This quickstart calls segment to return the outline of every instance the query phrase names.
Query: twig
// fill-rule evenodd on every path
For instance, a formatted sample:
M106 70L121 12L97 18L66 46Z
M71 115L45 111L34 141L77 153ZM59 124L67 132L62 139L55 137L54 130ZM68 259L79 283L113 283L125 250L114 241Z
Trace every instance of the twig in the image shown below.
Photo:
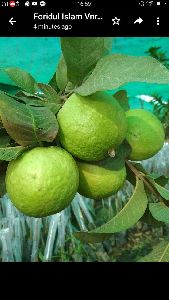
M127 160L126 159L126 163L131 170L139 179L143 181L150 191L161 201L162 201L162 199L158 192L156 192L156 189L155 191L152 185L149 181L150 180L146 179L144 175L134 167L132 163L131 163Z

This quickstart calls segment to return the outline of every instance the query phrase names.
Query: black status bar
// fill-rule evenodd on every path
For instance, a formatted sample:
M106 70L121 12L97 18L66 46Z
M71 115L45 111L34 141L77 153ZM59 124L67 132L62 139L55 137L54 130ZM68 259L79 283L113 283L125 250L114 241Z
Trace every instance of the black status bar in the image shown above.
M10 1L0 1L0 6L6 8L4 7L8 7L14 9L15 9L20 7L28 9L33 8L60 8L58 9L64 8L68 8L75 9L82 8L105 9L109 10L111 8L116 8L121 10L124 8L135 9L139 8L144 9L152 9L156 8L158 9L160 8L165 9L168 5L168 0L125 0L127 1L121 0L111 0L113 1L106 0L102 1L94 0L85 1L73 0L66 1L68 0L55 1L51 0L25 1L23 0L19 1L11 0L13 1L8 0Z
M101 2L91 1L48 1L50 0L42 1L13 1L0 1L0 36L84 36L168 36L169 32L169 18L168 20L169 5L168 0L157 1L145 1L141 0L129 1L109 1L105 0Z

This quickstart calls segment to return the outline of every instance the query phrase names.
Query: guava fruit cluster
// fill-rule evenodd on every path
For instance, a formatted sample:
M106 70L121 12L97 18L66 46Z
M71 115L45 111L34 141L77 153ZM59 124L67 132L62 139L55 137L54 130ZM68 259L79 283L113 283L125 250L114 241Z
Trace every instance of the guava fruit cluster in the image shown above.
M84 97L77 94L72 94L67 100L58 113L57 118L59 125L59 146L41 147L35 148L24 153L14 161L9 163L6 176L6 186L9 196L14 204L20 211L29 216L40 217L47 216L59 212L69 205L77 192L86 197L97 200L104 199L112 195L121 189L126 179L126 175L125 160L118 155L118 150L124 141L127 141L130 146L131 150L127 159L137 161L148 159L156 154L163 146L165 137L163 127L159 120L150 112L142 109L135 109L125 112L113 96L105 92L98 92L92 95Z

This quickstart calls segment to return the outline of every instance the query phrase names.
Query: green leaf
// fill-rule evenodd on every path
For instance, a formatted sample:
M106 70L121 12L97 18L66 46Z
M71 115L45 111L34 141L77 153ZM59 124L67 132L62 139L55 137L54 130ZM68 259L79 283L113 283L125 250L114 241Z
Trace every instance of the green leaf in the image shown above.
M60 100L61 99L57 97L53 98L52 96L48 98L44 98L44 96L34 95L24 92L19 92L18 94L17 92L15 99L20 102L21 101L30 106L42 107L46 107L45 106L55 114L58 112L61 107Z
M59 103L60 99L58 94L57 93L50 85L41 83L38 83L37 85L38 87L43 93L45 97L46 98L52 102Z
M157 180L155 180L157 184L163 187L169 182L169 178L165 176L161 176L157 178L155 179Z
M68 81L72 82L75 85L81 84L83 80L87 75L93 69L100 58L105 52L105 39L102 37L65 37L61 38L61 46L63 55L66 62L67 67L67 71Z
M151 180L153 180L153 184L155 183L160 186L164 187L169 181L169 177L168 177L161 175L160 175L156 173L150 173L152 174L148 174L146 177Z
M156 183L153 185L157 188L156 189L159 193L165 200L169 200L169 190L168 190L163 187L162 187Z
M150 203L149 205L149 209L153 217L157 220L162 222L169 223L169 207L167 207L164 203L160 202L156 203Z
M153 185L161 196L166 200L169 200L169 190L163 187L156 183L154 179L151 178L155 177L151 175L147 175L146 178L148 178Z
M41 83L38 83L37 85L41 90L43 93L45 97L45 99L43 99L43 104L46 106L55 114L58 112L61 107L61 99L55 90L49 85Z
M86 81L79 87L75 91L81 95L86 96L96 92L97 91L117 89L127 83L132 82L143 82L150 83L169 84L169 71L166 67L161 64L156 60L150 57L146 57L131 56L120 54L114 54L109 56L106 56L100 59L92 73Z
M161 242L157 245L154 247L153 251L152 251L147 255L139 260L137 261L140 262L169 262L169 241L168 239L166 240Z
M3 70L8 74L8 75L13 82L15 82L16 86L17 86L29 93L34 93L36 90L35 83L36 83L34 78L28 73L18 68L7 68Z
M165 186L169 181L169 177L162 175L160 175L156 173L150 173L152 174L148 174L146 177L151 180L151 184L152 182L154 186L156 182L157 185L157 189L160 185L160 188Z
M16 93L15 97L12 97L16 100L32 106L43 106L44 102L44 98L43 98L38 95L28 93L23 91L18 91L20 92Z
M0 147L7 147L8 146L10 142L10 138L6 131L2 129L0 129Z
M113 38L111 37L105 37L104 40L104 54L106 55L111 53L112 47Z
M50 111L56 115L60 109L61 108L61 104L58 104L50 102L51 103L47 103L43 105L46 106Z
M3 125L8 133L19 145L24 146L39 144L43 141L52 142L55 138L58 132L58 124L55 115L46 107L32 107L28 105L20 103L9 97L0 91L0 112Z
M7 92L13 95L14 94L18 91L19 88L18 87L13 85L0 83L0 90L5 91L3 92Z
M55 89L56 92L59 92L59 87L57 86L56 77L56 71L53 76L50 80L48 84L54 89Z
M160 175L156 173L152 173L147 175L146 174L146 178L153 180L155 180L159 178L160 176Z
M148 208L147 208L144 215L143 216L140 220L140 221L149 225L156 226L154 227L159 227L164 225L163 222L158 221L155 219L153 217Z
M124 110L125 111L129 110L130 108L128 100L127 93L125 90L120 90L122 91L119 91L113 95L119 103L120 105Z
M148 202L146 194L144 189L144 185L143 182L137 179L137 182L134 193L127 203L119 213L108 222L100 227L96 229L89 232L79 232L75 233L75 236L81 240L86 241L92 243L100 242L108 238L114 233L126 230L131 227L134 226L143 215L144 214L147 207L147 202Z
M62 58L60 58L56 73L56 81L58 86L61 91L64 90L68 82L67 73L67 66L65 60L63 56L60 57Z
M29 149L28 147L18 146L14 147L3 147L5 148L0 147L0 160L5 161L10 161L17 158L20 155L25 151Z

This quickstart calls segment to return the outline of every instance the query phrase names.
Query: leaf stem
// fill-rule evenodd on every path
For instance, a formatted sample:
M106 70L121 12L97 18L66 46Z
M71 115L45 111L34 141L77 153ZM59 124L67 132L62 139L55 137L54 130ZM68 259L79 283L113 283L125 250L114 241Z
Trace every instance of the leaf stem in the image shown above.
M71 92L70 92L66 94L62 94L60 97L60 99L61 99L63 103L62 102L62 106L73 92L72 90Z
M143 174L134 167L132 163L127 160L126 159L126 163L131 170L138 178L144 182L144 183L153 194L161 201L162 201L162 199L158 192L156 192L156 191L153 187L151 183L150 183L148 179L145 178Z

